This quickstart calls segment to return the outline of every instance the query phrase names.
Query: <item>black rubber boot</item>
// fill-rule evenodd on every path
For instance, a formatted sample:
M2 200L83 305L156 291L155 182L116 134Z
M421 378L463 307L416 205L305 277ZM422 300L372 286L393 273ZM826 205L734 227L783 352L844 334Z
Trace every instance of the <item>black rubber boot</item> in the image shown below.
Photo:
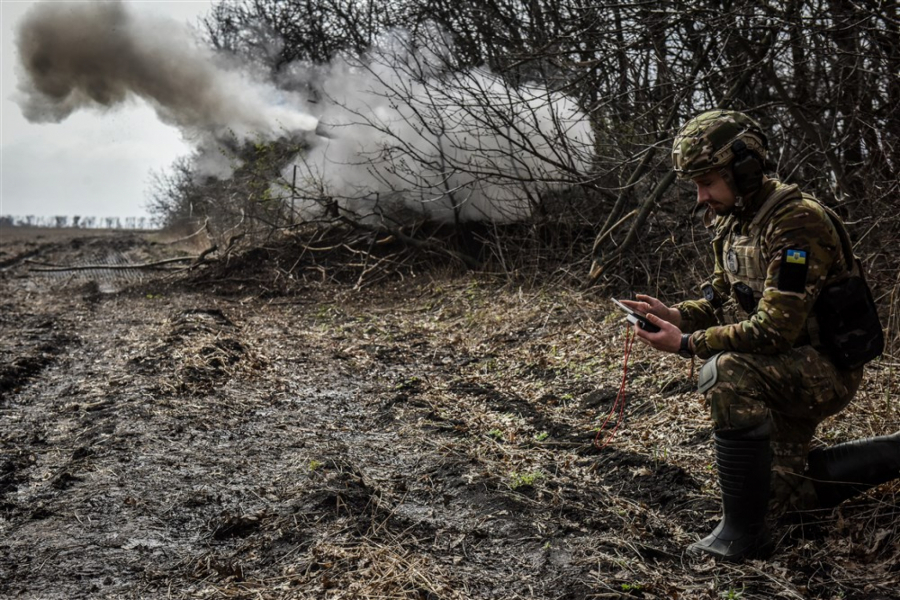
M769 502L772 455L769 436L769 422L750 431L744 430L715 433L718 471L722 496L723 518L711 534L687 548L692 553L706 553L723 560L737 561L753 556L759 556L768 552L770 545L766 517Z
M811 451L808 460L809 467L808 474L814 484L820 507L830 508L873 487L900 477L900 432L890 435L857 440Z

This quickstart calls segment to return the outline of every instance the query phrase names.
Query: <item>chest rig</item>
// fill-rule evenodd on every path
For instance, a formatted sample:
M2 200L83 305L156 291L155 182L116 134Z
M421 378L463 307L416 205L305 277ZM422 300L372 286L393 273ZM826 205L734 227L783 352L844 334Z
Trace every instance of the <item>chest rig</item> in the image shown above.
M732 323L744 320L754 313L765 288L769 258L763 254L762 236L769 217L779 206L788 201L801 200L803 197L797 185L779 185L768 197L749 223L740 221L733 215L729 215L719 228L713 244L717 259L720 263L730 290L731 310L724 311L723 317L726 322Z
M848 232L837 214L811 197L800 192L797 186L779 184L747 224L730 214L721 224L717 224L713 243L718 269L723 275L728 288L728 297L717 310L717 316L725 325L743 321L754 314L765 289L769 262L766 250L763 246L763 237L771 216L777 208L788 202L811 201L822 209L836 232L839 242L839 253L806 320L804 330L794 343L795 347L808 344L827 354L839 369L855 370L883 352L884 344L883 330L861 261L853 253L853 248ZM799 280L800 289L805 282Z

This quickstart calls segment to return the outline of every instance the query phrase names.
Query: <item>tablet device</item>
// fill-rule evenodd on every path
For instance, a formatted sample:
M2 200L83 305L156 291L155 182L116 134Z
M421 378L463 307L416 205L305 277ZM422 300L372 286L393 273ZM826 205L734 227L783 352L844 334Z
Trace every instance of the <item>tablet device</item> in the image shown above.
M660 331L659 327L653 324L647 319L645 314L634 310L626 306L614 298L612 298L613 303L624 312L626 313L626 320L633 324L637 324L641 328L652 333Z

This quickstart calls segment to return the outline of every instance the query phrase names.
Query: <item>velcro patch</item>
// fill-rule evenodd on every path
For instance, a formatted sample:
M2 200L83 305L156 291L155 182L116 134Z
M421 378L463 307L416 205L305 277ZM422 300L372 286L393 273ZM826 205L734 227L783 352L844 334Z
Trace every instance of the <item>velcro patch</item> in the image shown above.
M808 271L809 267L807 258L807 252L799 249L785 249L782 254L782 258L778 281L778 289L784 291L798 293L803 293L805 289Z

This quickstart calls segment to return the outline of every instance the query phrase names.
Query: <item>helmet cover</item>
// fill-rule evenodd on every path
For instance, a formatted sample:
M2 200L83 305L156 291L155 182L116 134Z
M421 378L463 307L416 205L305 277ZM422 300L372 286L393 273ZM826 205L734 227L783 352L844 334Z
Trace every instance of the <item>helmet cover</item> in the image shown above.
M682 179L688 179L714 169L721 168L731 163L735 157L732 145L738 139L742 140L749 150L757 154L761 160L765 161L767 150L767 140L757 122L740 112L721 110L703 112L686 123L675 137L672 154L674 172Z

